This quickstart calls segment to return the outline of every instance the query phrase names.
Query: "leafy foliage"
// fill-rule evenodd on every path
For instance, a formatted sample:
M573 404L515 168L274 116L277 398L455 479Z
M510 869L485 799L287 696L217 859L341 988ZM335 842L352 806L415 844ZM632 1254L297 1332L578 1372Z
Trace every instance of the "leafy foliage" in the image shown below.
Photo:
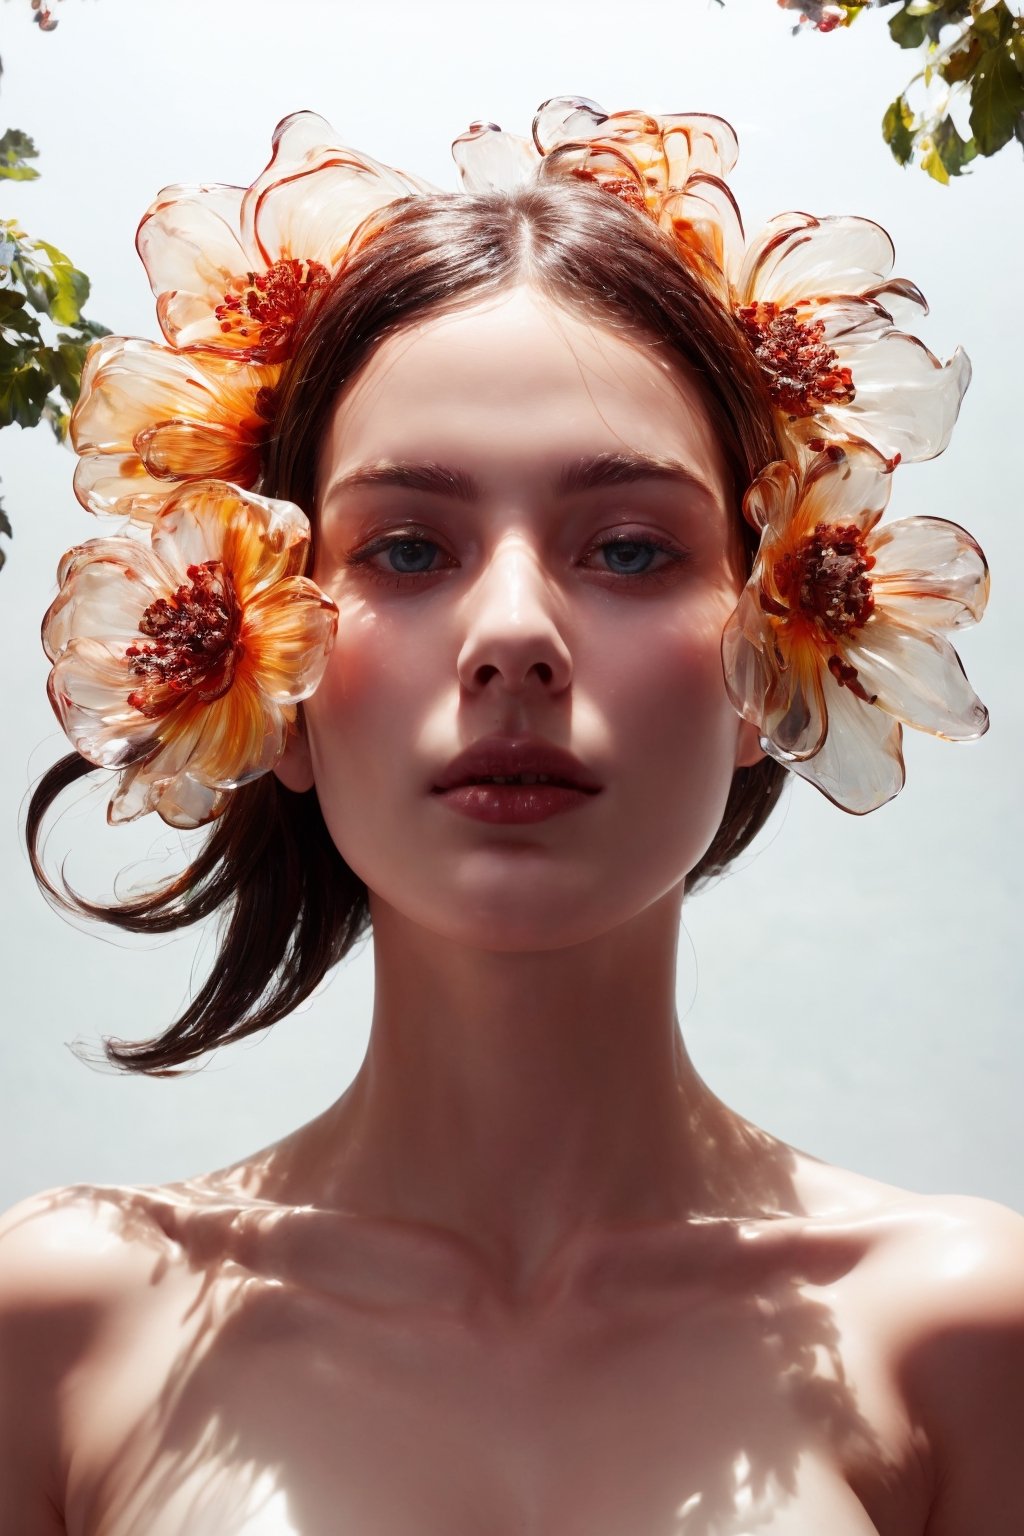
M33 240L13 221L0 220L0 429L15 424L25 428L47 421L59 443L66 439L71 410L78 397L82 372L88 348L108 330L82 314L90 289L89 280L60 249L43 240ZM11 524L0 503L0 535L11 536ZM0 567L5 560L0 549Z
M0 178L20 180L37 179L39 171L25 163L30 159L36 158L38 153L32 140L20 130L8 129L0 138Z
M82 312L90 287L88 278L56 247L42 240L33 240L11 220L0 220L0 428L14 424L31 428L46 420L60 443L66 439L71 409L78 397L86 353L96 339L108 333L106 328L86 318ZM34 141L21 129L9 128L0 137L0 179L25 181L37 179L40 172L28 162L39 157ZM53 31L58 23L42 0L31 0L32 19L45 32ZM11 523L0 499L0 536L14 537ZM6 560L0 546L0 569Z
M780 0L781 5L802 12L797 28L808 23L821 32L849 25L867 9L898 7L887 23L890 36L903 49L921 51L923 65L883 113L882 134L900 165L916 160L936 180L946 184L978 156L992 156L1014 138L1024 146L1024 21L1002 0L868 0L862 4L841 0ZM950 112L960 101L966 106L970 137L964 138ZM912 92L919 103L916 109L911 100Z
M47 420L59 442L65 440L70 412L78 396L81 374L88 348L107 329L85 318L82 310L89 293L89 280L59 249L44 241L32 241L12 221L0 221L0 251L13 253L8 257L9 285L0 289L0 428L14 424L29 428Z

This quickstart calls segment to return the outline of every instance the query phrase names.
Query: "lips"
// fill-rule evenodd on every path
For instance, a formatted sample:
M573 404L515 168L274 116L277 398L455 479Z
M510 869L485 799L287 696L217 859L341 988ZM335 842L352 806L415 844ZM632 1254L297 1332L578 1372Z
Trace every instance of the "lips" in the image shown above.
M475 742L449 764L433 786L433 792L441 794L451 790L496 779L520 779L521 775L542 776L553 785L565 786L590 794L598 793L603 786L576 757L570 753L536 737L491 736Z

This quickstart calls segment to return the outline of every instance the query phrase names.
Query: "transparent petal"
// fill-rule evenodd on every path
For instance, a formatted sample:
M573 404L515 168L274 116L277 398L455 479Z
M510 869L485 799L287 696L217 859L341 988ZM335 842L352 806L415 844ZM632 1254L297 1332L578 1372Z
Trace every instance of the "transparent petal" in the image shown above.
M865 347L894 332L891 318L882 305L856 296L839 295L812 306L804 304L797 306L801 319L819 321L823 327L825 342L839 353L840 360L853 365L856 355L851 349Z
M303 110L288 115L278 123L273 133L271 158L258 180L265 181L276 180L308 161L319 158L333 146L337 146L339 137L332 125L320 115L307 110Z
M452 142L452 154L457 166L461 184L467 193L479 193L494 190L510 190L527 183L535 177L540 158L532 140L502 131L496 124L477 122Z
M594 138L606 123L608 116L598 104L584 97L563 96L549 99L541 105L534 117L532 127L532 138L539 153L545 155L564 142L575 142Z
M152 758L125 769L108 807L107 818L109 823L118 824L133 820L154 810L170 825L184 829L195 828L219 815L226 807L230 796L226 792L201 783L183 771L170 778L160 772L157 759Z
M915 462L933 458L946 449L971 375L970 361L960 347L944 365L918 339L895 330L873 344L839 357L852 365L856 395L850 405L834 407L818 424L841 438L847 436L866 438L889 458L899 454L904 461Z
M782 757L766 739L761 742L766 752L815 786L835 804L853 814L865 814L888 802L900 792L905 781L901 725L885 712L857 698L848 688L839 685L826 670L821 676L829 727L820 751L801 761Z
M684 173L687 179L697 173L705 173L718 177L727 175L734 167L738 157L739 147L735 131L727 121L713 114L691 113L663 116L658 120L665 134L673 164L671 176L671 185L681 186ZM680 138L685 139L687 150L685 166L681 164L677 144Z
M301 574L308 554L310 531L306 515L293 503L265 498L242 488L214 480L187 482L167 502L152 530L153 549L168 568L183 573L191 565L220 560L230 573L239 600L245 607L263 588L286 577Z
M880 527L873 536L871 550L876 563L871 575L878 606L899 622L919 628L963 628L982 619L990 589L989 569L981 548L965 529L947 520L925 517L911 517Z
M683 254L691 260L724 303L730 303L730 282L742 258L744 235L740 211L731 191L718 177L700 173L689 177L683 191L670 194L661 205L660 222L673 235Z
M280 705L266 698L244 673L240 673L236 684L220 698L205 707L207 712L201 736L189 761L189 774L204 783L223 789L233 788L267 772L278 762L284 750L289 727L295 716L294 707Z
M245 188L222 185L183 185L164 188L140 223L136 244L156 296L181 290L203 296L210 311L219 302L232 276L253 266L255 253L241 243L239 217ZM164 330L172 346L180 341L177 329Z
M151 753L157 735L154 723L127 703L132 681L123 657L93 639L81 639L69 645L55 663L46 685L51 705L67 737L82 756L99 767L121 767Z
M76 494L90 510L132 515L136 520L148 520L167 494L152 484L152 479L186 479L210 473L251 485L261 468L260 451L270 425L256 407L279 380L279 366L250 364L223 357L184 353L136 338L107 338L104 348L91 356L89 372L71 420L71 439L84 465L76 476ZM97 456L117 458L115 469L87 461ZM131 486L119 484L128 478L137 482Z
M743 504L744 517L753 527L761 529L769 527L779 536L789 527L798 502L801 482L797 470L786 461L777 461L768 465L758 474L745 493Z
M895 251L887 232L871 220L852 216L818 218L802 212L788 212L772 218L750 244L737 283L739 302L771 301L783 306L820 295L859 294L880 284L891 270Z
M181 830L191 830L207 823L222 814L230 799L230 793L199 782L189 774L182 774L160 790L154 809L165 823Z
M810 532L817 523L853 525L866 532L873 528L884 512L891 494L893 466L868 443L850 440L841 448L837 445L815 457L804 470L798 516L794 518L801 533Z
M919 288L907 279L894 278L864 291L863 297L881 304L890 316L895 326L902 329L914 324L929 313L929 306Z
M56 660L76 637L101 640L112 646L132 644L139 636L138 623L146 606L165 591L169 580L166 568L145 543L124 537L91 540L66 552L58 568L59 591L43 619L42 636L44 648L51 661Z
M73 485L76 497L87 510L97 515L128 517L139 527L151 523L167 500L172 488L168 483L155 480L147 473L142 462L134 452L118 454L104 452L85 455L80 458L75 470Z
M187 480L213 477L234 482L244 487L257 483L262 466L259 440L241 438L238 433L227 427L172 420L161 422L137 434L136 443L143 466L157 479Z
M608 114L587 98L559 97L544 103L534 118L532 136L537 149L544 157L571 146L614 150L629 160L639 174L662 194L682 189L690 175L700 172L723 177L735 164L739 148L733 128L723 119L704 113L674 114L658 117L634 110Z
M944 637L909 628L876 614L844 648L844 660L856 667L860 684L877 699L877 706L912 727L952 740L976 739L988 729L988 712L969 684L956 652Z
M414 194L420 189L412 180L353 151L338 151L336 158L294 172L268 185L256 184L248 193L242 215L263 262L268 266L281 259L314 260L333 271L340 265L355 232L367 216L397 200Z
M781 761L810 756L819 750L828 725L822 692L820 659L811 645L781 643L783 636L761 608L753 582L745 590L735 612L723 631L722 654L727 691L738 713L757 726L762 736L770 740Z
M248 662L250 656L254 684L264 696L280 704L294 704L310 696L319 684L335 638L338 616L336 606L311 580L295 576L266 589L247 606L242 634Z

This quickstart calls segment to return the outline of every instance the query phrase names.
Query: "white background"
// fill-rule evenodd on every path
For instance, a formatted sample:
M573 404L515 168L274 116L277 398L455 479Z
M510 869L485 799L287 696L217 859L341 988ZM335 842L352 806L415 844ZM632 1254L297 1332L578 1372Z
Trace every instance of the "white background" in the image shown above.
M554 94L583 93L609 109L708 110L729 118L740 132L741 161L732 179L750 231L782 209L870 215L894 235L898 272L917 281L933 305L921 335L942 358L962 341L976 370L951 447L939 461L898 470L891 513L941 515L966 523L987 548L995 573L989 618L959 644L968 672L992 710L993 730L981 744L954 747L909 734L907 791L892 805L864 820L845 816L800 783L743 867L688 905L680 951L680 1015L694 1061L718 1094L766 1128L817 1155L911 1189L982 1194L1024 1209L1019 1102L1024 1085L1020 998L1021 555L1020 415L1022 168L1016 147L946 189L893 161L878 132L881 114L916 62L889 42L883 15L866 15L848 32L790 37L791 17L766 0L617 0L422 1L230 0L52 0L60 28L48 36L30 23L28 0L1 0L2 120L34 135L41 154L38 183L0 183L3 214L64 249L94 280L88 312L118 333L157 336L151 296L132 242L137 221L159 188L172 181L249 182L265 164L275 121L300 107L322 112L349 143L444 186L456 186L448 144L475 117L526 133L535 107ZM65 1047L69 1040L152 1036L168 1023L213 950L191 934L157 948L79 931L48 911L32 882L19 838L27 787L64 748L48 706L38 631L62 550L101 531L71 496L72 458L40 430L0 436L1 489L16 532L0 582L0 649L4 694L0 783L0 1139L0 1205L57 1182L162 1182L225 1164L279 1137L328 1105L347 1085L364 1051L373 982L369 950L351 959L309 1007L265 1036L227 1050L190 1078L152 1081L89 1071ZM100 788L56 822L49 846L81 889L101 895L123 867L136 879L168 873L179 841L151 817L131 829L106 829Z

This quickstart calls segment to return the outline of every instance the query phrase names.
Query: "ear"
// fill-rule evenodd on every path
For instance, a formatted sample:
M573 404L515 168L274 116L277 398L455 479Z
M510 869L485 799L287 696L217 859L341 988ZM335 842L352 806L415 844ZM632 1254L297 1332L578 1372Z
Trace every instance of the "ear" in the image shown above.
M760 733L758 727L750 721L741 719L737 739L737 748L735 762L736 767L752 767L766 755L760 745Z
M313 787L314 779L310 750L301 711L290 730L284 752L272 771L285 787L294 792L301 793Z

